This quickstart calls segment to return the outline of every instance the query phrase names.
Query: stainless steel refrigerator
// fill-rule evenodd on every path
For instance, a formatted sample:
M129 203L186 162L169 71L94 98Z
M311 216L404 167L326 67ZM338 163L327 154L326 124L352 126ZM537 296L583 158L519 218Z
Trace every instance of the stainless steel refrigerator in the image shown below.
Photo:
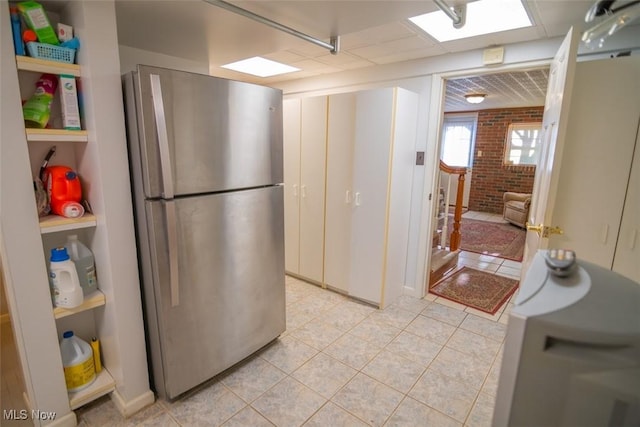
M123 76L128 134L130 170L132 179L138 249L144 304L147 341L155 389L161 397L172 399L237 363L278 337L285 329L283 176L282 145L282 93L277 89L202 75L148 66L138 66L136 71Z

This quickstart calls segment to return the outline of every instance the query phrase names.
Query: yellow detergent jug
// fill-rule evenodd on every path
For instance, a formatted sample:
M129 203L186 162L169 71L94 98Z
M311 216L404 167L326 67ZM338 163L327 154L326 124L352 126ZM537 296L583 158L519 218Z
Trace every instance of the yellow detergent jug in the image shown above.
M79 338L74 335L73 330L64 332L60 347L64 370L66 384L68 391L75 392L83 389L89 386L96 378L96 374L92 348L88 343Z

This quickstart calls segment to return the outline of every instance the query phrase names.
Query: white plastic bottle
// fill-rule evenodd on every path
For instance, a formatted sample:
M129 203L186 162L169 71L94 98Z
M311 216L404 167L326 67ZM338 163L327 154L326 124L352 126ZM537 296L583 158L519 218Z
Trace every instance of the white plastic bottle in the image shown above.
M82 304L83 300L83 292L80 286L75 264L71 261L66 248L55 248L51 250L50 265L50 272L49 277L52 290L54 304L56 307L73 308Z
M68 391L75 392L83 389L87 387L95 380L96 376L93 354L90 344L79 338L74 335L73 331L67 331L63 333L63 338L60 344L60 348L64 370L66 384Z
M65 246L72 261L74 262L78 276L80 285L85 296L97 290L98 288L94 258L91 250L79 240L77 235L69 235Z

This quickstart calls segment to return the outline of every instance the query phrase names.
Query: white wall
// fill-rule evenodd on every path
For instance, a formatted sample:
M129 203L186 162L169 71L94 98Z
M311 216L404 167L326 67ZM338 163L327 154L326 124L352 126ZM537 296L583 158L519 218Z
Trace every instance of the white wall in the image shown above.
M329 75L297 80L278 84L285 94L285 98L322 95L381 87L399 86L420 94L420 99L416 151L425 151L425 166L415 166L413 180L408 252L405 282L405 293L421 297L424 278L424 266L427 241L421 242L421 228L426 228L422 220L425 213L431 211L432 204L427 200L433 184L434 170L430 167L437 153L435 145L437 129L430 129L428 123L430 111L436 107L438 100L431 100L433 78L433 74L449 74L459 72L463 74L492 72L497 68L482 66L482 50L471 51L409 61L398 64L383 65ZM561 38L516 44L505 46L505 65L513 68L524 62L547 61L552 58L561 41Z
M397 64L389 64L273 84L282 90L286 98L324 95L383 87L399 86L420 94L419 116L423 119L418 123L416 151L426 151L425 165L429 164L438 151L435 146L428 145L428 141L436 141L437 129L430 129L428 125L429 112L437 105L438 100L431 100L433 74L464 75L497 71L497 66L487 67L482 65L482 50L470 51L408 61ZM426 242L420 242L420 236L425 225L420 223L427 209L422 200L430 194L435 171L427 166L417 166L414 171L412 194L410 238L406 274L406 292L418 296L421 291L424 273ZM132 70L137 62L210 75L208 64L183 59L120 45L121 69L123 73ZM563 37L505 45L504 66L515 68L524 63L547 62L552 58L562 38ZM622 31L607 42L606 48L637 48L640 37L640 25ZM580 53L591 54L587 48L581 48Z
M185 59L131 47L123 45L119 45L120 68L122 74L133 71L138 64L155 66L202 74L209 74L209 65L207 61L199 62Z

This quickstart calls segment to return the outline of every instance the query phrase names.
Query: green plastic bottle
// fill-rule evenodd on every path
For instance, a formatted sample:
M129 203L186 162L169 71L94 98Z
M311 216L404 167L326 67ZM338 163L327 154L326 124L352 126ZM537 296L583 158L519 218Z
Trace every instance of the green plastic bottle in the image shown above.
M36 89L33 95L23 106L23 112L26 128L45 128L48 123L50 116L50 107L57 87L58 81L57 76L50 74L43 74L36 84Z

